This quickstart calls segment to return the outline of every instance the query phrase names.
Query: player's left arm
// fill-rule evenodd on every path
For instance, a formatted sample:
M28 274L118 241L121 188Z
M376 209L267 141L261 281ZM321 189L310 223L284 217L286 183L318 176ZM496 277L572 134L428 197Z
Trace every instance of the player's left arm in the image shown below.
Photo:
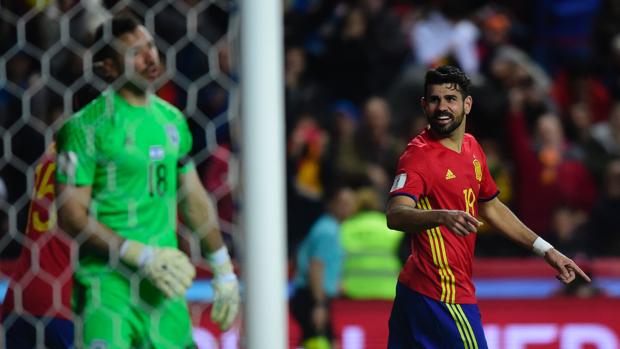
M214 321L219 324L222 330L228 329L232 324L238 312L240 300L238 282L226 247L223 242L219 227L215 205L200 181L194 167L179 173L179 204L180 212L184 222L200 239L201 246L207 253L207 261L213 273L213 285L215 293L211 316Z
M496 197L488 202L479 202L479 215L509 238L524 247L531 250L544 257L548 264L555 268L558 272L557 278L565 284L569 283L574 280L577 274L590 283L590 278L580 269L575 262L554 248L530 229L505 205Z
M215 206L202 184L195 169L191 169L184 173L179 173L179 208L185 224L200 238L201 245L208 253L212 253L220 249L225 247L219 228L218 219Z

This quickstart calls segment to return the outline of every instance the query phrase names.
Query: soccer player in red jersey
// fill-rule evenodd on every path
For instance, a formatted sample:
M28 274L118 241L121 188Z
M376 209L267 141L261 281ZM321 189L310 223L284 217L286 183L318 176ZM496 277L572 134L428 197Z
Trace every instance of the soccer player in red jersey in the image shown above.
M26 241L11 278L8 291L2 309L5 332L5 344L7 349L48 348L72 348L74 333L71 308L71 293L73 282L72 256L73 250L71 239L58 229L55 205L55 147L53 143L47 150L36 168L34 191L29 210L29 215L26 233Z
M452 66L443 66L427 72L421 104L430 126L411 141L400 158L386 213L389 227L409 233L412 241L412 252L399 276L396 295L389 323L388 349L414 348L445 349L463 348L468 349L487 348L475 295L475 289L472 279L472 265L477 228L482 224L476 217L482 217L513 241L536 252L558 271L557 279L568 284L578 275L590 282L588 276L571 260L555 249L521 222L498 198L499 191L488 170L485 155L475 138L465 132L466 120L474 102L468 92L470 81L464 73Z

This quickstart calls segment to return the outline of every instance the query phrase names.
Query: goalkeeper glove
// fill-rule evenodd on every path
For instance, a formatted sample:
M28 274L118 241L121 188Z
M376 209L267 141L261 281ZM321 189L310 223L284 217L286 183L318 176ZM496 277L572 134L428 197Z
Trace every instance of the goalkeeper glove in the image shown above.
M208 263L214 275L212 282L214 290L214 300L211 312L211 319L220 325L220 328L224 331L230 328L239 310L240 297L239 292L239 286L237 278L234 273L232 264L226 247L223 247L210 255L208 259Z
M195 274L195 269L185 254L176 248L163 247L161 248L149 246L133 240L126 240L122 245L120 251L120 257L122 261L139 269L151 282L155 286L168 298L183 296L191 284Z

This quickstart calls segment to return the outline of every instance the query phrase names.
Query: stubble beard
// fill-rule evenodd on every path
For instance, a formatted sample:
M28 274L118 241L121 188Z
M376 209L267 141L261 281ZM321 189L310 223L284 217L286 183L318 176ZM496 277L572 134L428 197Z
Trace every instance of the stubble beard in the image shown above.
M465 115L464 111L458 116L455 116L447 112L438 112L431 116L427 116L427 120L432 130L436 133L441 136L448 136L457 129L462 123ZM445 116L443 115L449 116L453 119L451 122L445 125L441 125L436 122L438 116Z

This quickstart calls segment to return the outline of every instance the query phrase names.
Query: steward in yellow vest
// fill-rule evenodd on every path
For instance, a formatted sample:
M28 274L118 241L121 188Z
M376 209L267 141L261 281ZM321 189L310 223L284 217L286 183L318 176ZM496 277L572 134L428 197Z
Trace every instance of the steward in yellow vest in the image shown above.
M344 259L342 279L343 296L354 299L381 299L392 300L395 295L395 286L402 264L398 256L398 250L404 235L402 232L388 229L385 214L379 210L380 200L375 190L371 188L358 189L358 213L343 222L341 228L341 244L344 251Z

